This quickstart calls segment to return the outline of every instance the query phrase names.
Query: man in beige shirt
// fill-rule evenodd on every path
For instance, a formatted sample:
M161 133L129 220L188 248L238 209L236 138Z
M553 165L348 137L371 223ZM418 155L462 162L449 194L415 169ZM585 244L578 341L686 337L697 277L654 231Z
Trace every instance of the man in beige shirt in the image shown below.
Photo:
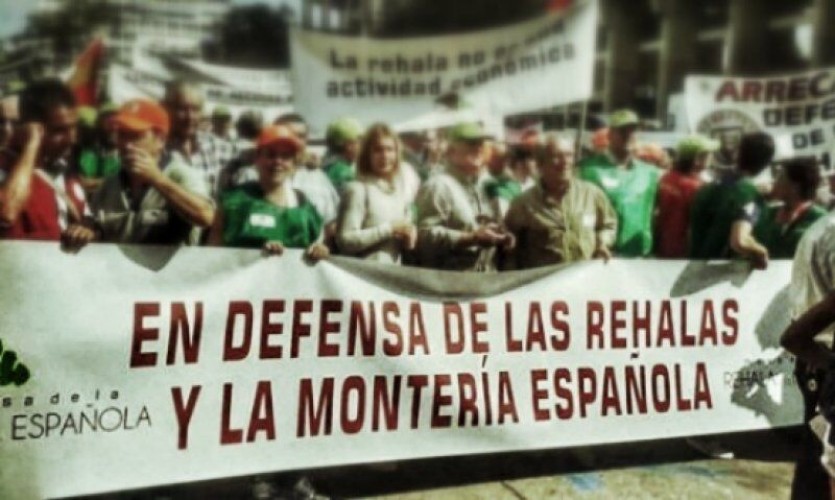
M479 124L463 123L453 128L449 134L448 166L443 173L438 173L429 178L421 189L416 200L418 223L418 252L421 266L447 270L488 272L497 270L497 259L499 252L508 252L514 245L514 236L502 228L500 217L494 204L490 202L485 189L485 183L489 178L485 171L485 142L488 137Z
M617 216L603 191L591 183L574 178L574 151L569 141L550 136L538 152L539 159L540 181L513 201L505 218L505 226L516 236L517 242L509 268L523 269L598 258L607 259L611 258L610 248L617 233Z
M178 153L166 153L164 144L170 128L169 115L157 102L138 99L124 103L114 119L119 130L118 141L122 169L119 174L107 178L98 192L93 204L96 221L104 242L167 245L198 244L200 228L210 227L214 218L215 209L209 193L209 188L201 171L187 165Z

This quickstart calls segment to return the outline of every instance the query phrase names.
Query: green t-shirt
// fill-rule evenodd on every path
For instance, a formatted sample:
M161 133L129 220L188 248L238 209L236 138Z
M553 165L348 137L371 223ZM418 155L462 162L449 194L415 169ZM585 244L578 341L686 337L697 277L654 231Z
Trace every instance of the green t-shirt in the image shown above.
M299 205L293 208L279 207L264 199L262 190L257 183L248 183L223 194L221 201L224 219L223 242L225 246L244 248L260 248L269 241L281 242L285 247L305 249L319 239L323 226L323 220L314 207L298 191Z
M767 207L759 218L754 228L754 237L768 249L770 257L776 259L792 259L802 236L811 225L826 214L826 210L818 205L811 205L796 219L787 225L782 224L776 220L779 213L779 207Z
M105 154L92 149L84 149L79 156L79 170L82 177L96 179L108 177L119 172L120 168L120 161L117 154Z
M691 207L689 257L695 259L726 259L732 256L730 246L730 232L734 223L744 219L754 224L762 211L764 199L751 180L738 174L728 174L723 177L701 188L697 193Z
M613 250L617 255L629 257L639 257L649 255L653 247L652 221L660 174L658 168L635 159L631 160L631 166L627 169L617 167L608 155L603 154L589 157L580 162L579 178L599 186L608 197L618 217L618 234Z
M347 183L356 179L356 172L354 166L343 159L340 158L330 163L323 168L325 173L332 183L338 192L341 192Z

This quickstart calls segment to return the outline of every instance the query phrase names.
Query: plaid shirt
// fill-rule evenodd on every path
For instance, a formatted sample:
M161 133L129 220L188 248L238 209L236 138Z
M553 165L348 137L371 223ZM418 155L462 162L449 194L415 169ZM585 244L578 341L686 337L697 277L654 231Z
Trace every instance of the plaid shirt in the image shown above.
M204 173L206 181L210 188L212 199L217 197L221 172L236 155L236 148L234 143L219 138L209 133L198 132L196 140L198 146L191 156L180 155L191 167L199 169Z

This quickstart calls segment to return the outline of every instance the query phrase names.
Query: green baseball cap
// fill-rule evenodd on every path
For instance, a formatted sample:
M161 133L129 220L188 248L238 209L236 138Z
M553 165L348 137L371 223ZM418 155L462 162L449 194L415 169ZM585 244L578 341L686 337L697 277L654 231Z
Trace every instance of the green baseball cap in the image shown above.
M684 138L679 141L677 145L677 157L681 160L690 160L703 153L713 152L719 149L719 145L718 141L713 140L701 135L693 135Z
M360 139L364 132L363 127L357 120L347 117L342 117L333 122L327 127L326 134L326 140L330 143L337 145L341 145L347 142Z
M448 137L451 142L466 142L468 143L481 142L492 139L492 136L486 133L483 128L479 123L471 122L466 122L453 126L448 133Z
M630 126L638 126L640 123L640 118L634 111L627 109L622 109L612 113L609 124L610 128L618 128Z

